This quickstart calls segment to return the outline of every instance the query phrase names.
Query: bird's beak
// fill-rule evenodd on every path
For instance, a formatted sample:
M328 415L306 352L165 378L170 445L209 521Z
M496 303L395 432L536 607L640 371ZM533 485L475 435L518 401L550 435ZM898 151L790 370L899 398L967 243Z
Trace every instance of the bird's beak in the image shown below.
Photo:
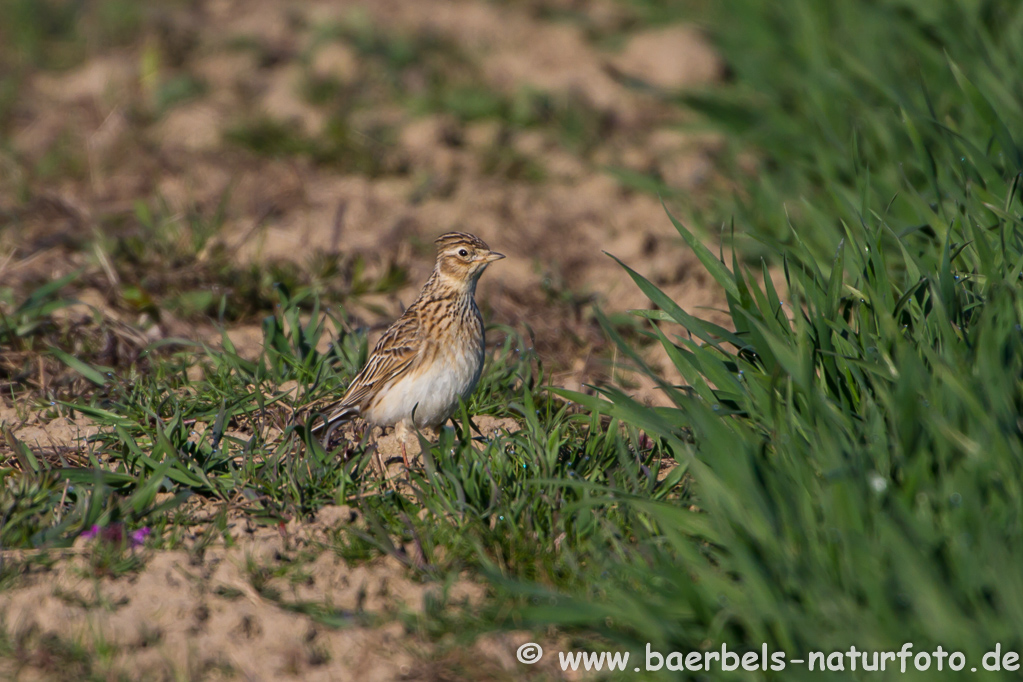
M485 262L489 263L495 261L505 258L505 255L500 253L490 251L485 258Z

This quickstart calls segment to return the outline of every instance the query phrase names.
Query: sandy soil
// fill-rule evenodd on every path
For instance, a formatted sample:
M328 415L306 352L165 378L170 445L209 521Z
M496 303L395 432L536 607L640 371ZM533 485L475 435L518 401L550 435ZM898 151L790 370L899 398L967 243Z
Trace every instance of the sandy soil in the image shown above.
M194 497L185 510L196 523L179 550L132 550L128 555L138 559L136 569L114 575L97 569L95 540L80 538L72 549L43 553L13 550L0 553L0 569L5 562L21 565L15 589L0 590L0 623L18 653L19 669L0 657L0 676L22 679L60 679L70 671L58 652L70 642L91 652L106 652L92 670L135 679L354 680L518 680L526 672L513 656L518 646L537 637L527 632L467 633L469 637L433 639L417 631L416 618L424 615L428 603L441 604L448 615L463 613L468 623L485 598L487 588L466 576L450 584L424 582L413 577L405 563L390 556L350 566L331 549L334 537L351 529L367 529L360 512L348 506L326 506L313 517L272 526L260 526L240 510L228 511L224 529L209 535L210 523L222 512L218 504ZM405 487L398 440L392 433L375 438L389 478L398 489ZM518 428L514 421L481 417L476 422L484 434ZM528 670L529 679L565 679L549 660ZM564 639L547 637L541 643L550 650L570 648ZM416 462L418 447L409 447L409 454ZM415 547L402 548L413 558Z

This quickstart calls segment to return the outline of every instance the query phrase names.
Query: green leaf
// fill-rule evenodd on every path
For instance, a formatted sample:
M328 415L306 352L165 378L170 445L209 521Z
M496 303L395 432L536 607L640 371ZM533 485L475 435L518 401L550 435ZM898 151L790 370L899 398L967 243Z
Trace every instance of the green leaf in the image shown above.
M714 279L727 293L741 301L741 296L733 275L723 263L691 232L675 219L662 201L662 206L674 226L697 257Z
M107 378L103 371L78 359L57 347L51 346L49 352L56 357L70 368L74 370L93 383L99 386L105 386L107 383Z

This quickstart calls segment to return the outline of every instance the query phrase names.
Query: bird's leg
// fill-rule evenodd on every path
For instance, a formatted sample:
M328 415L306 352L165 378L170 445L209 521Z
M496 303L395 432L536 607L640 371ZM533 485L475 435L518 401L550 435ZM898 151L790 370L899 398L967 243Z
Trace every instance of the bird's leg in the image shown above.
M408 426L403 422L399 422L395 427L395 434L399 440L400 448L404 465L407 473L410 467L410 465L407 454L406 441L408 433Z

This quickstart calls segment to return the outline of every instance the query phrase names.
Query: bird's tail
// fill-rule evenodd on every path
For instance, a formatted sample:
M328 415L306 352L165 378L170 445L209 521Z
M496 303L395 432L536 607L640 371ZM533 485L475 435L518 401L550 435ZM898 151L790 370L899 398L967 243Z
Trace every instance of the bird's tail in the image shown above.
M311 433L322 433L325 442L327 441L334 430L339 426L359 416L360 410L358 406L342 406L329 415L325 417L311 428Z

